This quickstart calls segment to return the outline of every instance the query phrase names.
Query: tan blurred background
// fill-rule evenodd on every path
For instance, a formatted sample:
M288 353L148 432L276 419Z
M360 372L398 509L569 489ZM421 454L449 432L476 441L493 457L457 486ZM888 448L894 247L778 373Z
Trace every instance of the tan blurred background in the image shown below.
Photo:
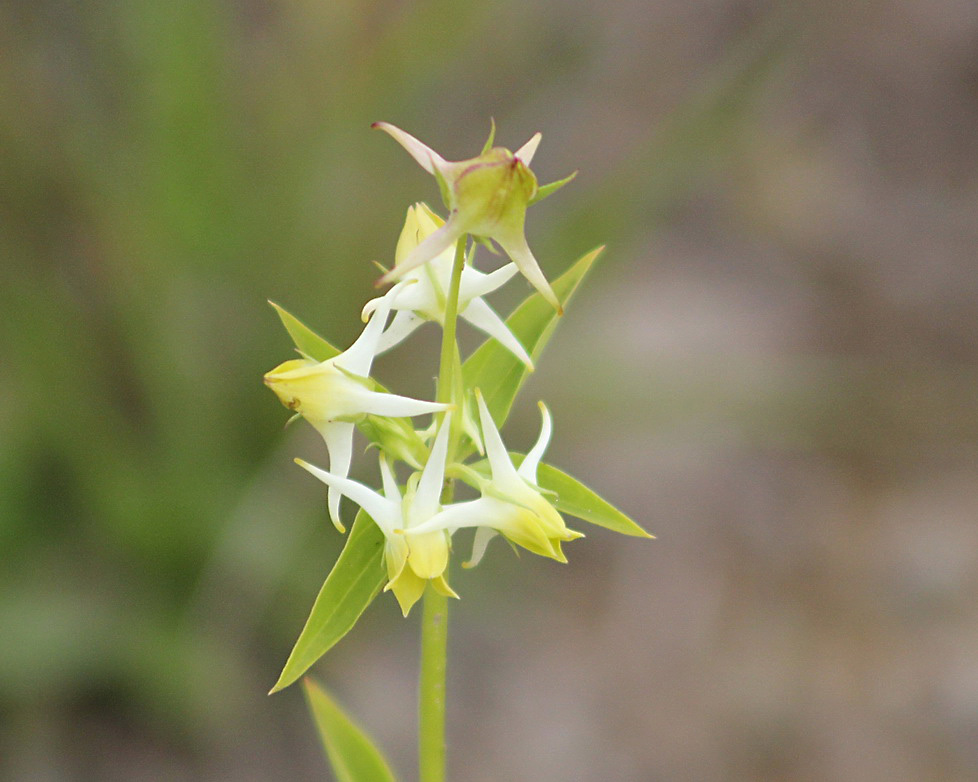
M978 222L978 5L968 0L776 3L726 1L280 2L8 0L0 6L0 779L19 780L312 780L329 778L298 690L266 697L341 542L326 520L322 490L290 462L321 453L307 426L281 430L287 414L259 382L291 349L265 299L276 299L342 346L354 337L378 259L389 263L406 205L438 196L432 181L369 122L392 120L454 159L476 153L494 115L502 144L513 149L538 129L545 136L533 166L545 182L580 168L578 180L529 214L528 238L551 278L597 243L609 248L570 309L504 433L517 446L536 434L535 399L546 398L556 418L550 460L593 485L659 536L647 543L596 530L570 547L567 566L493 547L478 570L456 574L450 673L450 772L456 780L978 780ZM388 594L315 670L412 778L417 617L401 620ZM427 393L436 364L404 350L378 362L378 376L408 392ZM505 311L528 291L520 279L494 300Z

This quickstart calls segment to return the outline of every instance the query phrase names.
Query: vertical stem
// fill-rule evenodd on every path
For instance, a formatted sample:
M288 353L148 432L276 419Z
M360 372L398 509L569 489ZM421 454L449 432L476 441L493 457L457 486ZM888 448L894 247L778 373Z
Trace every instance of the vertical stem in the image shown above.
M445 778L445 715L448 613L447 597L438 593L429 585L425 592L423 606L419 715L420 721L419 754L419 782L443 782Z
M422 625L421 662L419 690L419 782L445 782L445 723L448 611L447 598L428 585L424 597ZM466 237L464 235L457 241L450 285L446 303L446 312L441 350L438 386L438 402L452 402L453 374L456 357L456 328L460 282L465 256ZM451 502L453 491L450 481L446 483L441 502ZM455 420L462 414L457 410Z

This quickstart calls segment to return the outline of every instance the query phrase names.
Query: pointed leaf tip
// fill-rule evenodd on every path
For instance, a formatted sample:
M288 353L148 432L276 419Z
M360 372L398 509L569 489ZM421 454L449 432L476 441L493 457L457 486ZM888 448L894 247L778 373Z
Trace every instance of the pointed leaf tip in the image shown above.
M395 782L395 777L387 760L371 738L342 708L328 692L307 676L303 681L303 690L325 752L338 782Z
M324 361L339 355L340 351L334 346L277 303L269 299L269 304L274 308L296 347L302 355L307 356L316 361Z
M352 629L356 622L379 592L386 578L382 563L384 536L372 519L362 509L358 514L342 552L326 579L303 629L278 680L269 694L283 689L298 680L315 662Z

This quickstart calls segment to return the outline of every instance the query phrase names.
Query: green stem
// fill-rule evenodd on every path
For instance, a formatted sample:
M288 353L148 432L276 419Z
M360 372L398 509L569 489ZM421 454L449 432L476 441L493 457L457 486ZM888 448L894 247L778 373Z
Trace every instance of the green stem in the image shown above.
M419 782L443 782L445 778L445 717L448 615L447 598L437 592L429 585L425 593L423 607L419 713L420 723L419 754Z
M420 677L419 688L419 782L445 782L445 723L448 611L447 598L437 592L429 585L425 591L423 608ZM457 241L450 285L446 302L446 312L441 350L438 386L438 402L451 402L453 393L453 375L456 359L456 329L460 283L465 257L466 236ZM453 488L451 481L446 481L442 499L443 504L452 502ZM459 419L462 411L458 410L454 420Z

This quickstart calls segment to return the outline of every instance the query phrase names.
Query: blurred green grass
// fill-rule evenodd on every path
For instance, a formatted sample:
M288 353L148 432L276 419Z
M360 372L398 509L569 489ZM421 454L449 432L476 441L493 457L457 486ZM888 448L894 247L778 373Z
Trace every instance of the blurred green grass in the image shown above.
M368 261L389 259L406 205L435 195L428 181L389 140L367 130L371 120L392 120L453 158L473 153L494 115L504 144L515 147L538 128L545 134L537 165L545 182L593 160L561 204L547 202L531 220L531 239L549 272L603 240L625 247L640 241L699 181L734 154L758 87L779 71L795 26L779 12L734 34L729 51L678 91L680 96L606 172L597 167L612 142L599 117L564 116L579 82L603 52L589 35L588 17L566 18L546 5L423 3L297 2L291 4L139 1L88 5L51 2L0 7L0 309L0 628L0 710L12 728L0 741L9 748L35 710L54 718L109 705L162 734L205 746L240 706L234 689L267 687L308 605L311 574L334 555L340 541L313 535L323 522L319 495L289 477L285 451L273 450L286 415L259 383L261 375L289 350L266 299L278 300L341 345L352 339L375 273ZM424 383L424 368L400 367Z

